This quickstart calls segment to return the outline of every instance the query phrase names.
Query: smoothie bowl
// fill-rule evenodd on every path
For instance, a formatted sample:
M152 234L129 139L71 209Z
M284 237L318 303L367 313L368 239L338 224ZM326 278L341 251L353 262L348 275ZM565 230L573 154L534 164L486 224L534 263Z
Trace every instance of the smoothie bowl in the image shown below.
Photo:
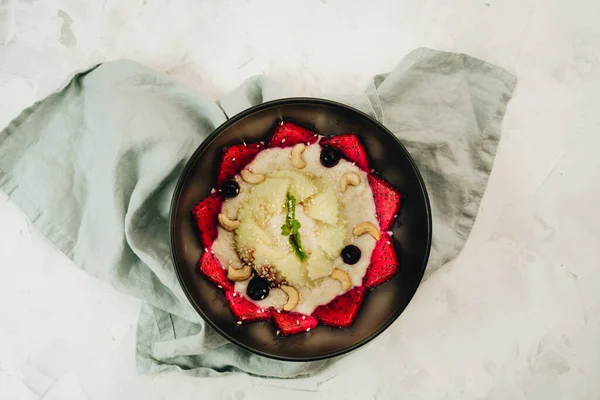
M341 355L369 341L391 324L408 304L420 283L428 258L431 239L431 216L426 192L418 171L408 153L392 134L368 116L341 104L317 99L286 99L260 105L235 116L214 132L196 151L185 168L176 188L171 211L171 240L174 262L181 285L194 307L210 325L234 343L261 355L285 360L306 361Z

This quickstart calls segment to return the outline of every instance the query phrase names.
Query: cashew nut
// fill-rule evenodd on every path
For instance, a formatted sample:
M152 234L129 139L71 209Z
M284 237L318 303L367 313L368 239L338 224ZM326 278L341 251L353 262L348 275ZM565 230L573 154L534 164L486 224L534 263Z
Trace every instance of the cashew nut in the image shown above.
M231 264L230 266L229 264L227 277L229 280L236 281L242 281L247 279L251 276L252 272L252 268L250 265L246 265L239 269L234 268Z
M301 169L305 168L306 164L307 163L303 160L302 155L306 147L304 143L298 143L292 148L290 156L291 158L292 165L296 168Z
M232 220L228 218L225 214L221 213L219 214L218 215L218 221L221 227L227 231L231 232L238 228L240 224L240 222L236 220Z
M347 172L342 175L340 182L341 191L344 192L346 191L349 185L356 186L360 184L361 180L360 176L357 173L353 172Z
M240 174L242 178L245 182L253 184L257 184L261 182L265 179L264 175L260 174L255 174L248 170L245 169L240 172Z
M353 235L357 236L361 236L362 234L369 233L375 240L379 240L380 238L380 233L376 227L370 222L363 222L356 225L353 230Z
M291 286L283 285L280 286L281 290L282 290L286 293L287 297L287 301L285 305L283 307L284 311L290 311L294 309L297 305L299 301L299 294L295 288Z
M342 290L346 290L350 288L351 284L350 278L347 272L343 270L335 268L331 274L331 278L336 280L340 282Z

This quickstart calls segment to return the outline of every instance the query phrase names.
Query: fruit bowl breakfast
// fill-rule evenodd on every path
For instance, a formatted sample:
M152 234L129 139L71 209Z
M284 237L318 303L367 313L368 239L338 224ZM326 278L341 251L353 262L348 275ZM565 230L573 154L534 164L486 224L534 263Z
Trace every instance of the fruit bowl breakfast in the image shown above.
M174 191L170 217L170 234L173 262L180 284L191 305L210 327L238 346L266 357L291 361L311 361L337 356L362 346L388 328L409 304L421 281L429 255L432 231L430 206L421 176L410 155L394 135L371 117L345 105L325 100L309 98L293 98L273 101L253 107L229 119L200 144L184 168Z
M399 192L370 169L368 157L359 137L352 134L324 137L288 121L281 121L266 143L241 143L225 148L217 175L217 188L193 208L204 253L199 263L201 272L226 293L226 298L238 324L272 319L278 327L277 333L285 336L309 331L319 324L346 328L352 324L366 291L390 279L398 271L398 261L388 233L400 209L401 197Z

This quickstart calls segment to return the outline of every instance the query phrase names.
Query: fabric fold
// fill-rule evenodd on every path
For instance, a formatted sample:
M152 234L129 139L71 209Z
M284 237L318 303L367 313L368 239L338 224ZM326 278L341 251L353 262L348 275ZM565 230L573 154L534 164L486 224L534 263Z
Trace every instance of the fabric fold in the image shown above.
M263 102L293 95L288 89L264 76L254 77L217 103L191 90L172 77L124 59L100 65L74 76L64 88L25 110L0 133L0 187L23 211L34 226L78 266L113 285L118 290L143 300L137 331L137 364L142 374L176 369L198 376L211 376L241 371L252 375L285 378L307 376L325 369L334 360L306 363L275 361L247 352L226 341L206 324L190 306L177 280L170 255L168 232L169 207L175 184L184 166L198 145L229 117ZM500 126L517 80L503 69L462 54L446 53L428 49L419 49L409 54L392 72L375 76L364 93L326 96L355 107L376 118L398 136L414 158L424 178L433 208L433 247L426 274L455 258L467 239L474 222L491 171L500 135Z

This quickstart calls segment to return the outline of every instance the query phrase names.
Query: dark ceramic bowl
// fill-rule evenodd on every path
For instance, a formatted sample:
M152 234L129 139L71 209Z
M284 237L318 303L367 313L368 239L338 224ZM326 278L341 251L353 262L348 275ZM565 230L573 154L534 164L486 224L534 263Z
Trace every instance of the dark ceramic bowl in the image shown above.
M395 321L411 300L421 281L429 256L432 233L431 211L426 190L419 172L408 152L393 134L378 122L361 112L339 103L313 98L289 98L265 103L247 110L233 117L213 132L197 149L187 164L176 186L171 208L170 231L173 260L180 283L190 302L200 315L217 331L229 340L245 349L270 358L292 361L305 361L325 359L343 354L359 347L376 337ZM393 239L400 263L400 272L396 277L368 292L353 324L349 329L332 328L320 325L312 331L289 337L280 337L275 334L277 329L270 321L237 325L221 290L201 275L197 264L203 252L191 214L192 207L208 195L216 183L216 175L223 147L238 143L264 141L281 119L293 122L326 136L353 132L360 136L368 152L372 167L387 180L399 188L404 197L401 213L393 228Z

